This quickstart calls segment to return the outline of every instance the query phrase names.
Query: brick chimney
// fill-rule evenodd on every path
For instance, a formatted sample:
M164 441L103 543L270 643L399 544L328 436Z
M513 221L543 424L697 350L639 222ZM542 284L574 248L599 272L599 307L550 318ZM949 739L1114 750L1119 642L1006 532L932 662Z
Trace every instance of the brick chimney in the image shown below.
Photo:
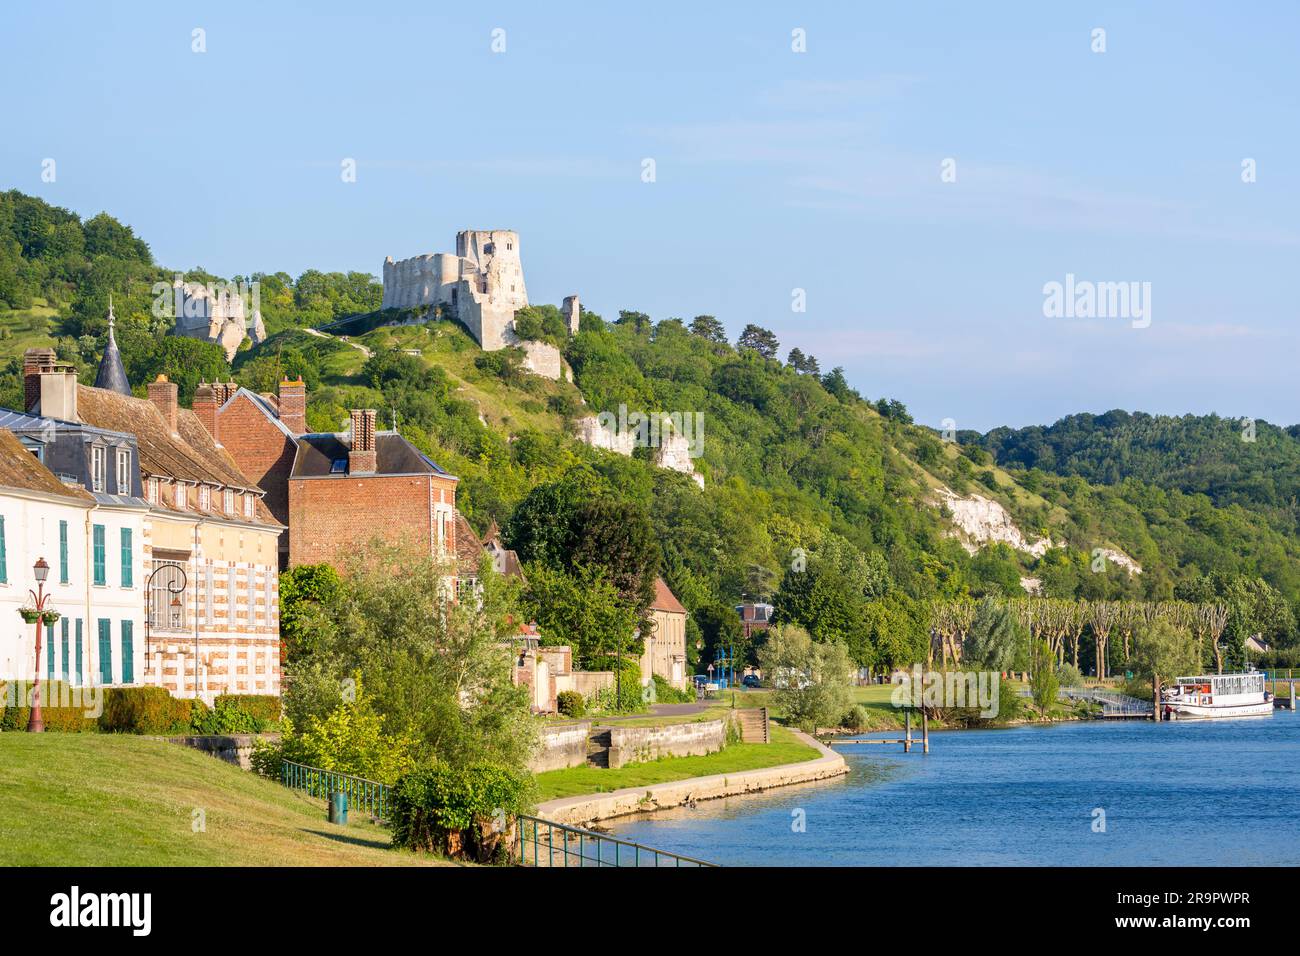
M294 381L285 379L280 382L278 388L278 418L293 435L300 435L307 432L305 415L306 409L306 387L301 375Z
M217 398L216 386L201 382L196 389L192 405L193 411L209 432L216 443L220 445L218 415L219 405Z
M159 374L156 380L147 386L148 398L161 412L163 419L171 434L178 434L178 387L176 383L170 382L165 374Z
M32 412L40 401L41 393L40 374L55 370L57 359L55 351L49 348L30 348L25 351L23 362L24 398L25 411Z
M377 469L376 424L376 411L372 409L354 409L350 411L352 437L348 468L350 474L374 474Z

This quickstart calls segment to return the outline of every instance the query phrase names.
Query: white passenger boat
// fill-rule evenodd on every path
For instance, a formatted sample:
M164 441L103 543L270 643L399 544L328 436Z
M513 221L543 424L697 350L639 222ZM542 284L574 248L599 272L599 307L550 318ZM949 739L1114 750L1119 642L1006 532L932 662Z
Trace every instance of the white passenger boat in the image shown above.
M1220 674L1178 678L1176 685L1162 689L1161 699L1166 719L1197 719L1260 716L1272 714L1274 707L1271 694L1265 690L1265 676L1261 671L1235 674Z

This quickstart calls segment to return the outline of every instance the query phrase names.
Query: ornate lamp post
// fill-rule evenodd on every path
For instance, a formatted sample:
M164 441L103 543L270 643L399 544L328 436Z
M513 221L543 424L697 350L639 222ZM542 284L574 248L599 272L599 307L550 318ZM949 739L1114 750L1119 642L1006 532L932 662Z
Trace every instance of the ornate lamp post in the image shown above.
M187 584L187 576L183 568L174 564L161 564L149 574L144 589L147 604L145 620L146 656L146 669L153 663L152 658L151 634L156 609L166 615L166 620L162 622L165 627L174 631L179 628L182 605L179 596L185 591ZM173 596L165 609L161 607L155 608L155 604L162 605L164 601L154 601L153 586L155 575L166 569L169 573L170 580L165 581L165 590ZM197 663L195 677L197 691Z
M32 703L27 730L31 733L41 733L44 729L40 692L41 656L41 633L47 609L46 604L50 597L42 589L49 572L49 566L43 558L39 558L32 569L38 586L35 592L29 590L35 612L36 637L35 644L35 676Z

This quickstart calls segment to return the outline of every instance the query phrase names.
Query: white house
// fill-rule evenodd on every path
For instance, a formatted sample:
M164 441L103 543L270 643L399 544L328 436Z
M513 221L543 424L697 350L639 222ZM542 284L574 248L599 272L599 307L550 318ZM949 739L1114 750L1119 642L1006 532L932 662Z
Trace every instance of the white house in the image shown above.
M73 685L127 686L144 682L143 527L147 506L139 497L138 456L133 437L0 409L0 678L30 681L36 673L35 626L24 623L18 609L32 605L29 591L37 590L33 567L42 557L50 567L44 589L61 618L42 634L41 676ZM77 461L84 461L87 469L78 474Z

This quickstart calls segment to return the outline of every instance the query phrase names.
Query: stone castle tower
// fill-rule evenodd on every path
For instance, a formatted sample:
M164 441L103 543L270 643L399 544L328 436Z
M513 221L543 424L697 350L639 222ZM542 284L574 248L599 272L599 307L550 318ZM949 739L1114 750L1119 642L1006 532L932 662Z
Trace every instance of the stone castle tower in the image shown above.
M464 230L456 234L456 254L436 253L395 261L390 256L384 261L382 309L441 306L465 326L485 350L497 350L513 343L514 312L529 305L522 270L518 234L510 230Z

